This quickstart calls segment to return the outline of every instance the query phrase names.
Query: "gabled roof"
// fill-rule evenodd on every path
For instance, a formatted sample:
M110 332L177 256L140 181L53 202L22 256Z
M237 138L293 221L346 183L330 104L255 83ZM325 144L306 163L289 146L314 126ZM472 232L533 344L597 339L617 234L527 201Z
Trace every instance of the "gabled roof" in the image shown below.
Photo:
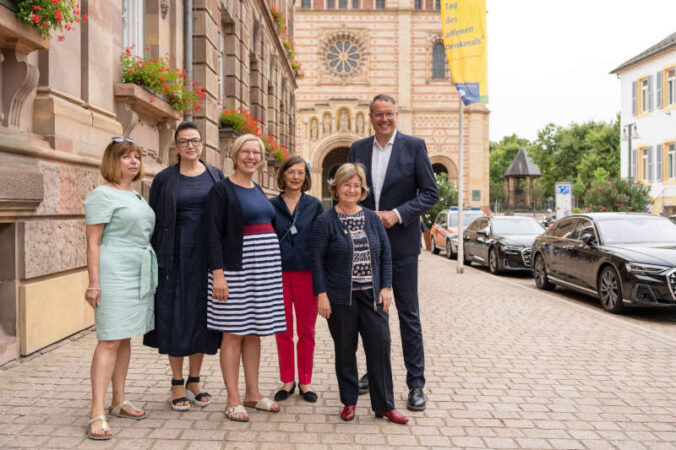
M521 147L508 169L504 172L503 178L512 177L541 177L542 174L539 168L532 160L524 147Z
M615 74L630 66L673 46L676 46L676 31L669 36L658 43L649 48L625 62L610 72L610 74Z

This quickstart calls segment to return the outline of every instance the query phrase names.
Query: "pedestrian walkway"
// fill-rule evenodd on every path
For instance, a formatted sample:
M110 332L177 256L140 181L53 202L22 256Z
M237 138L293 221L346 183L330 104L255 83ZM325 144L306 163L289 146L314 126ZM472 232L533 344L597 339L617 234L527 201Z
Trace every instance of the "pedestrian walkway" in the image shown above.
M603 312L581 307L471 267L462 276L455 273L455 262L425 253L421 262L421 299L426 350L428 410L416 413L405 410L407 392L396 313L391 314L393 367L396 406L411 419L408 426L395 425L374 417L369 408L368 396L361 396L354 423L343 423L338 416L340 406L334 372L332 343L325 320L318 319L315 375L312 383L320 398L315 405L296 397L281 403L283 410L278 414L250 411L251 422L244 424L228 421L223 414L225 395L217 357L205 358L205 388L214 395L214 404L182 413L171 410L168 401L170 371L166 360L134 340L129 378L129 398L147 409L149 418L138 422L115 418L109 420L116 437L106 443L86 440L85 431L90 398L89 365L96 338L92 332L31 360L0 369L0 448L141 448L182 449L241 448L264 449L421 447L574 449L579 448L676 448L676 338ZM278 385L277 361L274 338L264 339L260 381L264 392L272 394ZM360 352L360 368L365 366Z

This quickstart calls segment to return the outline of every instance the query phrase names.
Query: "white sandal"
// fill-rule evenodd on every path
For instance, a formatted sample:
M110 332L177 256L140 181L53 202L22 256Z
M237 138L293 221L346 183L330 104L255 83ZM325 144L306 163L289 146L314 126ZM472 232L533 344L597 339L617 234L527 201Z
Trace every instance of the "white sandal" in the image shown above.
M106 416L100 415L89 420L87 424L87 438L94 440L109 440L112 438L112 434L108 434L111 430L107 422ZM92 433L90 426L97 421L103 422L101 428L104 433L103 435L97 435Z
M111 407L109 411L110 415L117 417L130 419L135 420L140 420L145 419L147 415L145 412L141 415L136 415L130 414L121 409L125 406L127 406L131 409L136 412L140 412L142 410L126 399L125 401L114 407Z
M249 417L243 405L240 404L234 407L228 408L226 406L225 412L225 416L229 419L233 421L240 422L249 422ZM245 415L245 417L234 417L235 414L241 415Z
M246 399L243 403L244 407L254 408L263 411L276 413L280 412L281 408L277 404L277 409L272 409L275 404L273 401L266 397L264 397L257 401L251 400L247 401Z

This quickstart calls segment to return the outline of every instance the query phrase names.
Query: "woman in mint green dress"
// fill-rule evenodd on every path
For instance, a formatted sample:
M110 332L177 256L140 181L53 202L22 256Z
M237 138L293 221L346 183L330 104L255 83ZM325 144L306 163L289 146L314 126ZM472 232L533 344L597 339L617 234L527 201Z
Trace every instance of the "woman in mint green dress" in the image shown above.
M155 215L143 197L131 189L131 183L142 178L143 172L140 149L130 138L115 138L105 149L100 171L106 183L93 190L84 201L87 228L87 262L89 277L89 284L84 297L95 310L95 319L98 342L92 361L92 406L87 431L88 438L99 440L111 439L112 435L104 411L104 399L107 388L112 379L112 401L109 413L115 416L137 420L146 418L145 412L125 399L124 389L130 357L130 337L142 335L154 328L154 294L157 283L157 261L149 241L155 225Z

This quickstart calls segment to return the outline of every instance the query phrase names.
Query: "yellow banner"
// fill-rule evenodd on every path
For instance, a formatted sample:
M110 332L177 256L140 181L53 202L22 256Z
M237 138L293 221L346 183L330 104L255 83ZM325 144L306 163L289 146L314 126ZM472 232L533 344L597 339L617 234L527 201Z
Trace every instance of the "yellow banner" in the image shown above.
M445 50L450 69L452 79L465 105L473 103L488 103L487 74L486 23L486 0L441 0L441 12Z

